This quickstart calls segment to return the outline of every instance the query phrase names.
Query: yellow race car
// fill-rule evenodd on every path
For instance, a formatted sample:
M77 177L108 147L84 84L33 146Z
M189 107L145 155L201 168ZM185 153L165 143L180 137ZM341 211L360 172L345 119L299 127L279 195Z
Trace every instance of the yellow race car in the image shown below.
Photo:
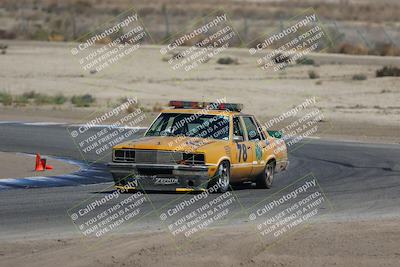
M241 113L242 105L229 103L215 103L180 101L170 101L171 108L162 111L147 130L143 137L116 145L113 149L112 162L108 164L114 180L116 188L121 189L183 191L211 190L215 192L226 192L231 184L253 181L260 188L271 188L275 172L285 170L288 165L287 149L284 140L276 137L276 132L268 131L251 115Z

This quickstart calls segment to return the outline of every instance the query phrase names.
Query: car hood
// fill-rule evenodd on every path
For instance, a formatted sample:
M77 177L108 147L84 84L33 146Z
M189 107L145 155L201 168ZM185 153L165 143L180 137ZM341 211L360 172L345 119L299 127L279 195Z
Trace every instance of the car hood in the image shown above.
M200 152L210 145L225 144L229 141L224 140L206 139L180 136L176 137L166 136L155 136L153 137L144 137L137 139L125 142L114 146L114 149L122 149L126 148L133 149L163 150L172 151L185 151L187 152L196 151Z

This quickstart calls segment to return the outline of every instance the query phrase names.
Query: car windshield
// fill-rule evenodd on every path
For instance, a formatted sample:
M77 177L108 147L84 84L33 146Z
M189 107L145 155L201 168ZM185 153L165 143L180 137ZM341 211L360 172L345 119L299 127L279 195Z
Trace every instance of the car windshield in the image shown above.
M153 123L150 127L145 136L185 136L203 138L208 138L225 140L229 140L229 117L227 116L200 114L172 113L162 113Z

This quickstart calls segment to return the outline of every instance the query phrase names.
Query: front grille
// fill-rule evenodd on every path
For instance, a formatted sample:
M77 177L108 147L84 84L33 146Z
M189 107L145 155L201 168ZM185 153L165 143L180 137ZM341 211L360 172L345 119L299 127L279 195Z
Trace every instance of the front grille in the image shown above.
M149 150L151 151L145 150L137 150L136 153L136 163L156 163L157 161L157 151L155 150Z
M116 162L142 163L145 164L176 164L199 165L204 165L205 163L204 154L195 154L178 152L172 151L150 150L144 150L122 149L114 149L113 161Z

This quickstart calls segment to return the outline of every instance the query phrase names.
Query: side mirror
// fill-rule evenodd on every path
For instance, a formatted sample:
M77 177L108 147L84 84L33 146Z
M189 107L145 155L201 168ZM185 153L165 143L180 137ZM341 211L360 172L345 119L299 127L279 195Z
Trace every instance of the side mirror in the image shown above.
M268 131L267 131L269 135L275 138L280 139L281 139L283 135L281 131L278 131L270 130Z
M242 136L238 136L234 135L233 137L233 141L238 142L242 142L244 140Z

